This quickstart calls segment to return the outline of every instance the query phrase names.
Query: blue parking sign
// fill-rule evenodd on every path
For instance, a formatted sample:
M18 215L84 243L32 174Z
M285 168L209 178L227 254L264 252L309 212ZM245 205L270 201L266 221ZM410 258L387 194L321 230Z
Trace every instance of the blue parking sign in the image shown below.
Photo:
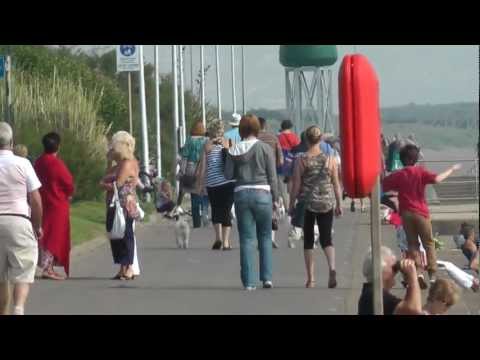
M4 78L5 74L5 69L6 57L4 56L0 56L0 79Z

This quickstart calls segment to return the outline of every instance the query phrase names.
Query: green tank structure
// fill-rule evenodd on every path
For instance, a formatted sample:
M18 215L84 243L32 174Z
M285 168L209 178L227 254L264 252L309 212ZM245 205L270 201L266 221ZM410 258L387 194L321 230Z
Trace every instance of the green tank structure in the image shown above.
M337 45L280 45L280 49L279 53L280 63L285 67L291 67L295 68L304 67L326 67L335 64L338 58Z

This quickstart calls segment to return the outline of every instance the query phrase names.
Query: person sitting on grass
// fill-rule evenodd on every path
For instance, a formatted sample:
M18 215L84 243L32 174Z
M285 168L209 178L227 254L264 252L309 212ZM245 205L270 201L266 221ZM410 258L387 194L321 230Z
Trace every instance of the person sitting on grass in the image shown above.
M459 233L454 239L458 246L462 251L465 256L469 262L468 269L475 271L478 275L479 271L479 250L478 239L475 239L475 234L474 227L470 224L463 222L460 227Z

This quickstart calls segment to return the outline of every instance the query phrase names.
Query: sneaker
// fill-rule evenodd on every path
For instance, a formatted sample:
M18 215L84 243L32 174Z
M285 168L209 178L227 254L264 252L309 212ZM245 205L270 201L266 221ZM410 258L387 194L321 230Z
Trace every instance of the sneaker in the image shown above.
M279 247L276 241L274 240L272 240L272 245L274 249L278 249Z
M273 283L270 281L267 281L263 282L263 288L265 289L269 289L273 288Z
M352 201L351 206L350 208L351 212L355 212L355 203L353 202Z
M254 286L249 286L245 287L245 290L249 292L257 290L256 289L256 287Z

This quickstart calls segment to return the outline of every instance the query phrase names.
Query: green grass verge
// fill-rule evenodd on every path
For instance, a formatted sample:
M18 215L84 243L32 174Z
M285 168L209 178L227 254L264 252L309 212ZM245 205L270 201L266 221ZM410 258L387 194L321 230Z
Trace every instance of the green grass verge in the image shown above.
M71 205L71 233L72 245L75 246L105 234L105 201L78 201ZM148 222L151 214L155 211L154 203L146 203L142 202L141 205L146 214L144 222Z
M87 241L91 240L105 233L105 202L101 201L96 202L94 201L79 201L72 204L71 209L71 233L72 245L75 246Z

